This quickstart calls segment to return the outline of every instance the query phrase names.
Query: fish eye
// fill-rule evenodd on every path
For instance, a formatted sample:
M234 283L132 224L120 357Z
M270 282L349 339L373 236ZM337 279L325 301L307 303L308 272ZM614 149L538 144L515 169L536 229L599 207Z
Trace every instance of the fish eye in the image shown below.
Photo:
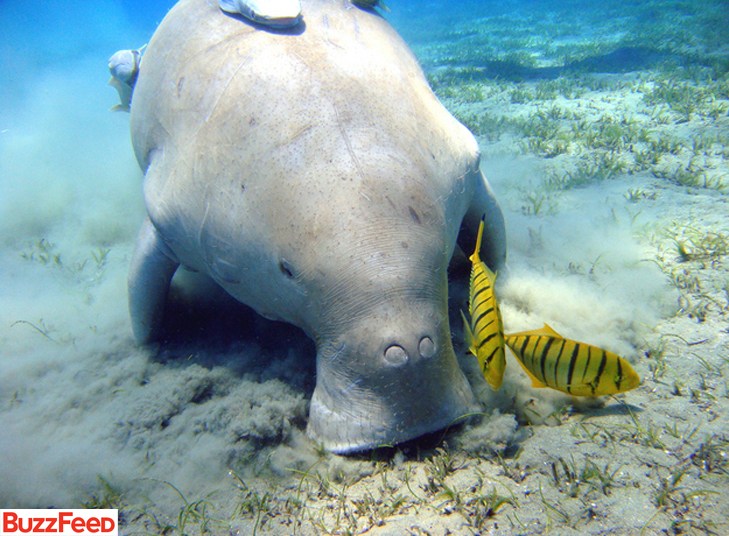
M280 262L279 267L282 273L288 278L293 278L294 276L293 270L289 262L284 259L283 258Z

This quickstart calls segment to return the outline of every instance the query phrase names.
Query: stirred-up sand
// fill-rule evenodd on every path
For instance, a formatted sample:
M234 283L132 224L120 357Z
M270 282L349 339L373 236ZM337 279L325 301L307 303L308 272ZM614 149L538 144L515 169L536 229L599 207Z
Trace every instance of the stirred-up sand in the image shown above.
M388 18L412 46L443 103L478 135L483 169L503 206L509 239L508 265L495 284L507 333L550 326L566 337L603 347L626 358L644 380L638 389L613 397L579 400L548 389L536 389L508 350L506 375L500 392L492 392L463 346L460 310L466 308L469 263L459 251L450 268L451 329L457 354L485 411L442 432L404 445L351 457L329 455L305 438L306 416L314 381L314 346L298 329L265 320L213 289L190 292L180 276L170 307L166 342L143 348L133 343L126 305L126 271L142 213L141 176L129 144L128 115L108 112L117 95L107 83L106 60L119 48L140 48L155 26L132 21L116 3L103 4L104 18L87 11L36 14L37 20L59 19L30 40L19 1L2 4L0 41L12 83L2 89L0 127L0 507L119 507L123 534L363 534L374 535L519 534L723 534L729 532L729 269L729 63L727 9L722 3L658 2L613 6L542 3L416 3L388 0ZM72 33L74 15L99 32Z

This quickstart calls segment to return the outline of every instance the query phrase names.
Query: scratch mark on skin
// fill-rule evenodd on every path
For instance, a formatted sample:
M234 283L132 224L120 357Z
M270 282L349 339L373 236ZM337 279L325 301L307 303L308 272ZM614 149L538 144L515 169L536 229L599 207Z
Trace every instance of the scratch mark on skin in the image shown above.
M365 177L359 162L353 149L350 141L346 131L340 117L339 111L335 102L333 106L336 118L336 122L346 146L348 151L357 170L357 171L360 178L364 183Z
M208 212L210 207L210 203L208 199L206 202L204 214L199 227L197 239L198 244L197 244L201 251L205 251L202 242L202 236L205 224L208 216ZM203 255L203 260L209 268L211 264L208 260L206 255Z
M289 144L295 141L296 139L310 130L315 126L313 125L308 125L301 128L296 132L283 144L284 146Z
M343 389L340 392L341 395L345 395L351 391L358 389L360 389L361 380L357 379L359 380L354 380L349 382L347 386Z
M295 51L293 51L289 53L298 59L307 69L311 70L311 66L308 61Z
M203 123L207 123L207 122L216 109L220 99L225 93L228 87L233 80L241 69L246 65L247 61L241 61L239 65L225 83L225 84L221 90L218 94L210 110L204 119Z
M345 344L346 343L342 342L340 347L329 357L329 362L334 362L344 350L345 348Z

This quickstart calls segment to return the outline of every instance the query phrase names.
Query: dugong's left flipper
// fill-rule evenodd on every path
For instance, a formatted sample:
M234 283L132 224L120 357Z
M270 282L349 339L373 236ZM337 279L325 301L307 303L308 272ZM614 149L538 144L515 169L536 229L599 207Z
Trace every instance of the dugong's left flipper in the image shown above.
M165 302L172 278L179 264L174 255L165 243L150 220L146 218L139 233L132 258L128 279L128 301L134 338L141 343L151 342L159 334Z
M476 189L470 205L463 220L458 240L458 244L464 252L470 252L474 249L480 221L484 219L484 229L480 254L480 258L487 264L492 271L497 272L503 269L506 259L506 235L504 218L494 193L482 172L478 169Z

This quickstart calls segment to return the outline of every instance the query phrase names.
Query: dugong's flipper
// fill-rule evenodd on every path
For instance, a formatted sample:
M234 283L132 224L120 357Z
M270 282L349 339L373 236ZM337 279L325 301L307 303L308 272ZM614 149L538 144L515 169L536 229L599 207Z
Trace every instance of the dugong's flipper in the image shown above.
M120 104L112 107L111 111L130 111L130 107L133 90L135 84L138 76L143 47L138 50L122 50L115 53L108 61L108 67L111 74L111 78L108 83L118 91L120 100Z
M143 224L136 242L128 278L128 301L134 337L138 341L143 343L152 341L159 333L166 297L170 287L170 283L179 263L148 218Z
M301 18L301 9L299 0L218 0L218 4L221 10L229 13L240 14L254 22L276 28L284 28L293 26L297 24Z

